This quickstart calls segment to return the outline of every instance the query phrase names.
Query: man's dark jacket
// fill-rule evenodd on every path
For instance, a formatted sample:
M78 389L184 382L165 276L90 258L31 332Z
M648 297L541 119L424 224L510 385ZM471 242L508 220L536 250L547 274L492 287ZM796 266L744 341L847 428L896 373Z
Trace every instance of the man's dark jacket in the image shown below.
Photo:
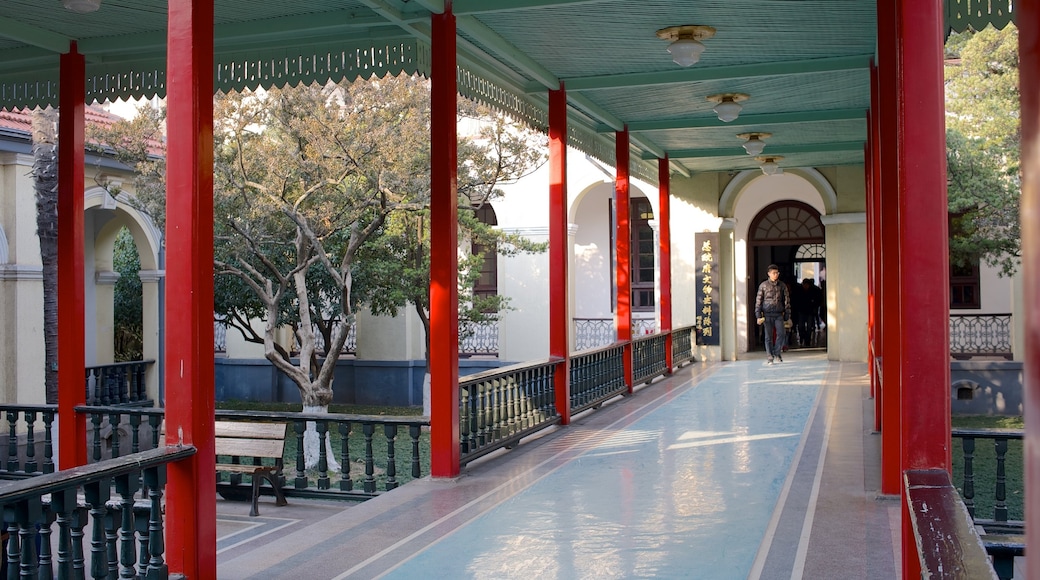
M756 318L766 317L773 318L782 316L784 320L790 320L791 314L790 293L785 283L779 280L774 281L767 279L761 283L757 291L755 307Z

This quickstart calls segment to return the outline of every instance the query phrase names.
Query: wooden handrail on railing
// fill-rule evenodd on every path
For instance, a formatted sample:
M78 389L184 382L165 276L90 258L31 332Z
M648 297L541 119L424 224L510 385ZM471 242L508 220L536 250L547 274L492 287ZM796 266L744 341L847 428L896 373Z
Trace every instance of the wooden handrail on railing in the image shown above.
M905 470L904 478L909 514L919 557L922 578L933 578L973 580L997 577L982 542L964 505L950 481L949 474L942 469Z
M164 534L162 497L165 485L165 465L189 458L197 452L195 446L168 446L57 472L0 484L0 504L4 507L7 538L7 577L36 578L62 578L85 577L85 538L90 538L90 577L150 578L163 579L170 576L164 560ZM53 554L51 539L55 522L58 531L57 554ZM88 524L92 528L88 534L83 531Z

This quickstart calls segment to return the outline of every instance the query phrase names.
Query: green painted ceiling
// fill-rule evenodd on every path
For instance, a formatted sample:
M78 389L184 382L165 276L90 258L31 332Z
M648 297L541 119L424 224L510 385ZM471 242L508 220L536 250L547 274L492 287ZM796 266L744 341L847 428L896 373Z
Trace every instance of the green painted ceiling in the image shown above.
M564 84L568 91L572 140L578 148L612 163L614 130L630 127L635 172L647 179L656 178L655 158L668 154L674 170L685 173L753 168L757 163L742 152L737 132L771 131L764 154L784 155L781 167L862 164L869 96L869 63L876 45L875 2L866 0L454 0L459 40L460 93L492 104L537 127L544 127L548 89ZM216 86L225 89L359 78L404 72L426 74L429 70L430 13L442 11L444 0L215 0ZM88 97L99 100L164 94L166 0L102 0L101 10L87 15L66 11L59 0L4 0L0 5L0 108L57 103L58 57L74 40L87 59ZM685 23L715 26L699 63L687 69L674 64L656 30ZM947 26L958 30L991 22L1003 27L1011 18L1011 0L944 0ZM719 122L706 95L730 92L750 94L739 119L731 123Z

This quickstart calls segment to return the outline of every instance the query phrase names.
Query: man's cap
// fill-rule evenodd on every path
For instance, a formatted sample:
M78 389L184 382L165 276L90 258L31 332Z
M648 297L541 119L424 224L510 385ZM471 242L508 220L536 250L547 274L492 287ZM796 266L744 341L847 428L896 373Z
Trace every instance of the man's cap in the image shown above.
M767 273L768 271L772 271L774 270L779 271L779 267L775 264L770 264L767 269Z

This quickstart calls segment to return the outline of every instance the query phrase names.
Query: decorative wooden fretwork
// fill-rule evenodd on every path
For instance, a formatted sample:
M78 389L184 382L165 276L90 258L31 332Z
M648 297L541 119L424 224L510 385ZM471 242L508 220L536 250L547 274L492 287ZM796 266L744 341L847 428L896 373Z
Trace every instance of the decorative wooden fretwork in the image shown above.
M969 28L981 30L991 23L996 29L1002 29L1015 20L1015 14L1013 8L1014 0L945 0L945 18L947 31L963 32Z

